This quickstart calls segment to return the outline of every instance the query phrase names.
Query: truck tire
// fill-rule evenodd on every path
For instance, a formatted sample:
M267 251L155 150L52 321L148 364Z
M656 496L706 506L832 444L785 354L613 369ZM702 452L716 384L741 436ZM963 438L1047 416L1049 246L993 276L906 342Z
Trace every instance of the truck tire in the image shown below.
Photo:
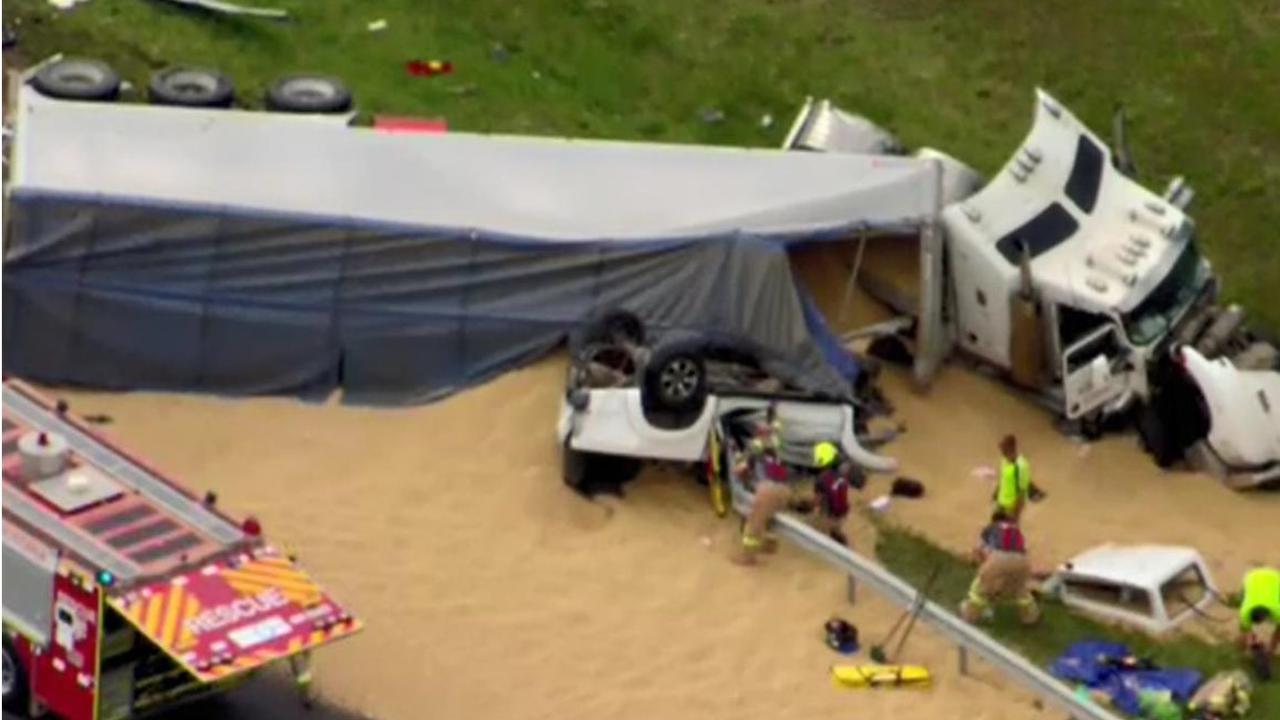
M903 367L910 367L914 361L913 355L905 340L896 334L878 336L867 345L867 354L872 357L891 364Z
M1143 449L1150 453L1159 468L1169 468L1182 454L1168 426L1157 407L1152 403L1143 406L1137 416L1137 429Z
M234 99L234 85L227 76L214 70L191 67L173 67L159 71L152 76L149 85L149 99L152 104L169 106L211 108L226 108L232 106Z
M269 86L264 103L268 110L280 112L305 113L339 113L349 111L353 104L352 96L348 88L337 77L309 74L296 74L279 78Z
M707 399L708 391L708 381L702 343L695 339L666 344L655 349L643 372L642 397L645 410L682 415L700 413Z
M65 59L47 65L38 71L33 80L33 87L46 96L61 99L89 101L113 101L118 98L121 84L121 79L118 73L103 61L89 59Z
M3 640L3 692L2 705L4 710L26 718L29 710L28 695L28 680L19 656L9 637L5 636Z

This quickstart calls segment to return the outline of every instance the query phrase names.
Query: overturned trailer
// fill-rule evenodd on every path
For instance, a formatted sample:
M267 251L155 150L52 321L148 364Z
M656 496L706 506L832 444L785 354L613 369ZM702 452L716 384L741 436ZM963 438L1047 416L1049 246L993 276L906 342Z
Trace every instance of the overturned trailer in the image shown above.
M806 155L781 151L459 134L405 136L280 114L51 100L23 86L16 114L9 246L5 268L4 362L5 370L54 383L241 393L342 391L359 402L416 402L456 390L544 353L587 317L614 306L632 310L657 329L687 329L736 336L779 352L797 385L811 391L847 393L851 370L844 349L789 272L787 247L848 237L862 230L918 234L926 251L921 274L938 277L938 167L928 159ZM917 370L922 381L932 374L938 353L923 352ZM941 303L938 292L923 291L925 305Z

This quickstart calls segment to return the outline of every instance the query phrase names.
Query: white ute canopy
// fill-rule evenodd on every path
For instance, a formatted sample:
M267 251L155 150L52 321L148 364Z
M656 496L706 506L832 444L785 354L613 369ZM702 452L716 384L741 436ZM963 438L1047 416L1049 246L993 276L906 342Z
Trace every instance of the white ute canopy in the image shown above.
M1202 557L1193 548L1159 545L1123 546L1107 544L1089 550L1072 558L1048 581L1050 590L1055 591L1066 605L1098 616L1140 628L1155 634L1168 632L1214 603L1217 591Z

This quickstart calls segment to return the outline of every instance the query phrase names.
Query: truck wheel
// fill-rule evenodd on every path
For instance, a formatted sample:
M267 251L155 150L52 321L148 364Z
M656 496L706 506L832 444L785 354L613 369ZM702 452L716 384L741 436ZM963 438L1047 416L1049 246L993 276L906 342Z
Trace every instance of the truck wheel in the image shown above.
M232 105L234 98L234 88L230 79L217 71L199 68L185 67L175 67L163 70L153 75L149 85L149 99L152 104L172 106L209 108L226 108Z
M26 674L15 648L7 636L3 640L3 671L2 675L3 707L6 711L17 713L25 717L28 711L28 687Z
M353 102L351 93L339 79L330 76L303 74L281 77L268 88L265 104L268 110L280 112L309 113L336 113L345 112L351 109Z
M1169 429L1157 408L1152 403L1143 406L1138 414L1137 429L1142 446L1153 458L1158 466L1162 468L1169 468L1178 458L1180 453Z
M700 412L706 401L708 392L706 366L701 353L695 343L676 343L656 349L645 368L642 388L646 410L682 414Z
M33 85L38 91L47 96L60 99L91 101L112 101L118 98L121 84L121 79L117 72L104 62L90 59L65 59L50 64L38 71L33 80Z

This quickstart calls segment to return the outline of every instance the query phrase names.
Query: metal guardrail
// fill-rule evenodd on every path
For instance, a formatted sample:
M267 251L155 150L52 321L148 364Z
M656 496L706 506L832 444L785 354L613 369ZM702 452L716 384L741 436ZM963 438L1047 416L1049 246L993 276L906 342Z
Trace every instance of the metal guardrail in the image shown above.
M1073 689L965 621L933 602L926 600L920 610L920 619L958 646L962 673L966 668L968 652L972 652L1048 702L1068 713L1073 720L1120 720L1119 716L1093 702L1077 697ZM877 592L905 609L911 608L918 598L917 589L887 570L825 536L790 514L781 513L773 519L778 533L805 550L836 567L854 581L865 583ZM745 517L750 510L752 495L735 482L732 489L734 510Z

